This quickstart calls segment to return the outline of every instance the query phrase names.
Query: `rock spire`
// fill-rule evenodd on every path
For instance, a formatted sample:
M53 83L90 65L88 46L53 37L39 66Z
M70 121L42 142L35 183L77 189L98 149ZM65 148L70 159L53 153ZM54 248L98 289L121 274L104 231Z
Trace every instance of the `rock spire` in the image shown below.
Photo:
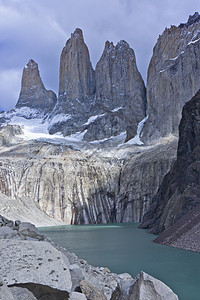
M41 111L45 114L51 112L51 111L56 103L57 99L57 98L54 92L50 90L50 91L46 90L40 76L38 65L35 61L31 59L24 68L22 78L21 89L18 101L16 105L16 108L26 107L31 108L37 109Z
M77 28L71 35L71 38L67 42L65 46L62 51L60 61L60 71L59 92L59 96L63 97L67 100L79 99L80 101L84 101L86 97L93 96L95 91L95 84L94 71L91 63L88 49L84 41L83 34L81 29Z

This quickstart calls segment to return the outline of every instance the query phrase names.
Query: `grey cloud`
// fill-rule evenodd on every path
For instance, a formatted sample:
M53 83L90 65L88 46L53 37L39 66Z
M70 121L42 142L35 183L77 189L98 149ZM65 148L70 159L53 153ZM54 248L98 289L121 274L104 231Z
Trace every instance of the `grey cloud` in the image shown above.
M189 15L199 10L199 0L187 1L189 0L152 0L94 0L41 0L0 0L0 78L11 70L22 70L24 66L31 57L39 64L40 72L46 88L52 89L57 93L58 83L59 58L61 51L69 37L76 27L82 28L84 32L84 36L90 52L92 62L94 67L101 56L106 39L115 43L122 39L126 40L135 51L139 70L145 79L153 47L159 35L164 29L172 24L177 25L182 22L186 22ZM19 95L20 78L11 76L7 85L3 84L0 80L0 107L6 109L12 108L16 104L17 96L14 100L15 95ZM6 94L6 85L9 90L13 90L12 96L8 97L9 91Z

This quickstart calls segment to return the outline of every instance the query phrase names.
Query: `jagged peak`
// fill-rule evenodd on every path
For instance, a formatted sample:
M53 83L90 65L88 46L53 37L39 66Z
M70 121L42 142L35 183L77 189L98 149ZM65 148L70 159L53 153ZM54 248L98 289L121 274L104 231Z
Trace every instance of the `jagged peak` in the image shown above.
M120 47L126 48L130 48L129 44L124 40L120 40L117 44L116 47L122 48Z
M71 35L72 40L74 38L75 38L79 39L84 40L83 35L83 33L81 29L80 28L76 28L75 30Z
M105 50L109 49L110 48L114 48L114 46L113 42L106 41L105 44Z
M105 50L103 51L109 52L109 51L114 49L118 50L119 49L130 48L129 44L124 40L119 41L116 45L116 47L113 43L113 42L106 41L105 44Z
M182 23L177 27L184 28L182 27L187 27L199 22L200 22L200 16L198 12L193 13L195 14L189 16L187 23Z
M34 68L38 68L38 64L32 59L30 59L27 64L26 63L25 69L29 68L33 69Z

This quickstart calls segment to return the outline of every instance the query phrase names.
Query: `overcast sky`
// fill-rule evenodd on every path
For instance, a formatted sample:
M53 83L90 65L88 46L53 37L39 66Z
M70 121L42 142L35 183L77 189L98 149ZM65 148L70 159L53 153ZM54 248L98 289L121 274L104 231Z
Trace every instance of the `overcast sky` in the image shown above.
M170 25L178 25L187 21L189 15L192 15L196 11L200 12L200 0L0 0L0 108L6 110L13 108L17 102L20 90L22 72L24 67L30 58L34 59L38 63L41 76L46 88L54 90L57 94L58 89L59 67L59 60L62 49L73 31L78 27L82 29L84 33L84 38L89 50L92 63L94 68L103 51L104 45L106 40L112 41L116 44L120 40L126 40L135 51L138 67L145 81L148 66L156 40L166 27L170 27Z

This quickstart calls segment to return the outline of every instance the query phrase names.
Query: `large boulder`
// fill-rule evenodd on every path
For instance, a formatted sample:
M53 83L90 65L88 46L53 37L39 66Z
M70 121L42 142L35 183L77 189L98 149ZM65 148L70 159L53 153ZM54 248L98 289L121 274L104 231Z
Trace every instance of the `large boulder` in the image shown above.
M137 277L136 281L131 288L130 295L130 300L178 300L178 296L167 286L164 283L157 279L149 275L144 272L141 272Z

